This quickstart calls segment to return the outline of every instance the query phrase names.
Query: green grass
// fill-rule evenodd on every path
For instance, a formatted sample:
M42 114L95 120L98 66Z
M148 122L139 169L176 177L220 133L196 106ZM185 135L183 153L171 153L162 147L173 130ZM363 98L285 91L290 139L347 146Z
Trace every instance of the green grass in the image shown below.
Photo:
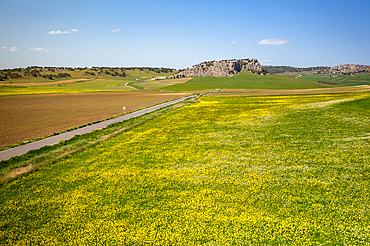
M176 84L181 84L191 79L192 78L181 78L179 79L168 79L149 81L145 81L132 83L130 84L131 86L143 89L144 88L148 90L156 90Z
M125 86L125 84L133 80L131 79L117 79L101 80L97 80L87 81L83 81L72 83L61 84L61 86L50 85L42 86L37 86L38 88L49 89L59 89L63 90L67 89L78 90L89 90L110 91L123 91L136 90L129 86Z
M339 75L335 77L323 77L322 78L323 74L318 74L314 75L303 75L299 77L299 79L315 81L324 81L333 83L337 83L340 85L345 86L366 85L370 85L370 74L366 74L346 75ZM285 75L288 77L294 77L297 75Z
M90 92L107 91L105 90L100 90L92 89L94 90L88 89L66 89L58 87L52 88L53 87L47 88L34 87L6 86L0 86L0 96L18 95L39 94L44 94L65 93L83 93Z
M160 89L166 89L170 91L182 91L203 90L216 89L214 88L225 89L299 89L318 88L322 88L331 87L331 86L320 84L314 81L310 81L291 78L275 75L267 75L265 76L246 72L242 72L232 77L196 77L183 84L174 85L166 87Z
M296 96L248 97L202 97L199 104L194 104L155 118L137 127L55 163L41 168L35 172L3 185L0 189L0 243L12 245L244 245L364 245L369 242L370 214L370 165L370 93L349 93L343 94Z

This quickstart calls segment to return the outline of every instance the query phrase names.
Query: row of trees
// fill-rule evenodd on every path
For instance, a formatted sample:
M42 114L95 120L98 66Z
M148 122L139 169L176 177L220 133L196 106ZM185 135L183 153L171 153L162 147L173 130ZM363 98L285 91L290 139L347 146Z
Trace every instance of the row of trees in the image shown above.
M60 67L46 67L34 66L30 66L26 68L22 68L6 69L0 70L0 82L9 79L16 79L26 77L42 77L48 79L62 78L72 76L67 72L72 71L85 71L85 73L94 76L98 76L99 74L103 74L111 76L124 77L128 74L125 72L132 70L149 71L159 73L173 73L178 72L178 70L167 68L140 67L96 67L88 68L86 67L82 68ZM49 71L52 74L48 74Z
M10 72L21 72L29 74L32 73L36 73L48 71L51 72L57 72L72 71L81 70L79 71L88 70L92 70L98 72L99 70L102 74L105 70L107 70L111 72L119 71L123 72L138 69L142 71L146 70L149 71L160 73L170 73L177 72L177 69L167 68L143 67L94 67L90 68L86 67L82 68L80 67L76 68L68 67L44 67L34 66L30 66L26 68L22 68L6 69L0 70L0 74L2 71L3 73Z
M68 73L57 73L59 74L54 74L44 75L41 77L50 79L59 78L63 78L70 77L72 76Z
M0 76L0 81L4 81L4 80L12 78L11 79L23 78L22 77L20 74L16 73L7 72L5 73L1 73Z
M42 77L45 78L50 79L61 78L70 77L72 76L68 73L61 73L55 74L41 75L39 71L37 72L34 70L27 72L24 72L24 76ZM12 72L8 72L4 73L0 73L0 81L4 81L8 79L14 79L23 78L23 76L21 74Z
M87 71L84 73L87 74L95 76L98 74L103 74L103 73L107 75L114 76L125 77L126 75L126 73L124 72L119 73L118 71L111 72L107 70L106 71L102 72L104 71L98 71L97 74L95 72L91 72Z

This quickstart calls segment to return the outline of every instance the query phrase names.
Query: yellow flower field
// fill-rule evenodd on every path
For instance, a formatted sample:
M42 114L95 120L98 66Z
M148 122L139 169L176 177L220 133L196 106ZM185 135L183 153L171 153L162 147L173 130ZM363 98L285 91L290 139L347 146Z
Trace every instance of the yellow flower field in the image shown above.
M0 243L11 245L365 245L370 243L370 186L369 182L370 160L370 93L353 93L346 94L262 97L201 97L200 103L185 107L158 117L128 131L54 164L4 185L0 189Z

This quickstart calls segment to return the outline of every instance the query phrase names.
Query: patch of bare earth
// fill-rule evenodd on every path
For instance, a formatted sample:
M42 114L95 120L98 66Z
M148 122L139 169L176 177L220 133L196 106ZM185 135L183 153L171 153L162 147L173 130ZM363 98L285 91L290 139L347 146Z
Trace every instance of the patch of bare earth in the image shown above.
M10 170L3 176L2 176L0 180L3 181L5 181L16 177L21 174L29 172L36 169L39 165L31 164L30 165L22 167L15 168Z

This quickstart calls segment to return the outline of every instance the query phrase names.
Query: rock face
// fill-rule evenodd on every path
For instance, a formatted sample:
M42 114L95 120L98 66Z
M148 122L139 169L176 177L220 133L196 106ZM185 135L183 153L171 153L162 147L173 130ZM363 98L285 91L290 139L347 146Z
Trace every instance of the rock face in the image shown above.
M331 70L339 72L344 74L357 73L362 73L360 72L366 73L370 72L370 66L364 65L347 64L345 65L339 65L331 67Z
M220 77L224 77L236 74L241 71L256 72L260 73L264 71L263 70L260 63L255 59L243 59L239 60L228 60L216 61L204 62L182 71L169 77L170 78L193 77L213 76Z

